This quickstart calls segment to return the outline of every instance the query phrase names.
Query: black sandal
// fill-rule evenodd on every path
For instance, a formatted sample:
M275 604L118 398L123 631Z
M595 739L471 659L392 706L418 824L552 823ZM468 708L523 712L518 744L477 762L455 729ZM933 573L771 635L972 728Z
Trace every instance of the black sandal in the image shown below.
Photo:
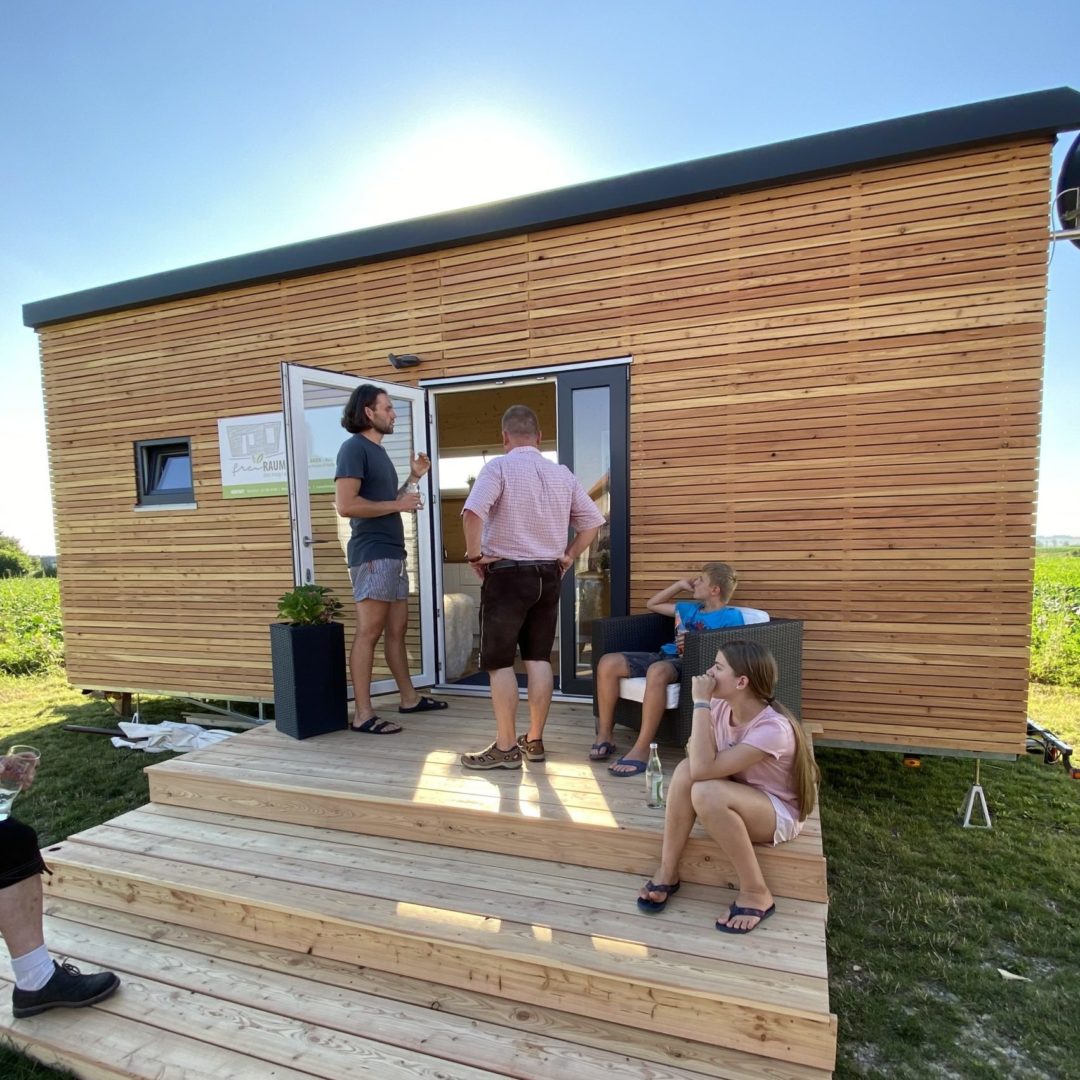
M378 735L388 735L400 733L404 730L400 725L388 720L383 720L375 715L358 726L349 725L350 731L357 733L362 733Z
M404 714L417 713L429 711L443 710L448 708L448 703L444 701L422 696L416 705L408 708L399 706L398 712Z

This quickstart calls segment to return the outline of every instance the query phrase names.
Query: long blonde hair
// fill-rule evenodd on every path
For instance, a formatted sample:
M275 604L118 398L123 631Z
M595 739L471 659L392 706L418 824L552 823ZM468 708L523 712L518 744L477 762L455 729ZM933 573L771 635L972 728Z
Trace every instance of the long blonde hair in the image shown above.
M749 692L763 701L788 720L794 733L795 751L792 772L793 785L798 797L800 822L805 820L813 810L816 803L820 772L813 755L813 751L800 723L786 706L774 698L779 673L775 658L767 648L755 642L741 639L724 642L719 648L735 675L747 677Z

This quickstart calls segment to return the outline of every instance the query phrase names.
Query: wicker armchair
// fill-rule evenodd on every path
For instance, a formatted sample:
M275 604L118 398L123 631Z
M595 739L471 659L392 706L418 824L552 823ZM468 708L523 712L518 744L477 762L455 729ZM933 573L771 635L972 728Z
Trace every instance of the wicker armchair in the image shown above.
M802 620L774 619L768 623L709 631L688 633L685 638L679 706L666 712L660 726L658 738L668 744L683 746L689 738L693 708L691 681L694 675L703 673L712 665L719 647L726 640L743 639L756 641L768 647L775 657L780 668L776 698L801 719ZM674 619L650 612L648 614L594 620L592 634L593 680L593 711L598 714L596 694L596 667L601 656L609 652L642 651L657 652L662 645L674 640ZM641 704L621 698L616 707L615 722L635 729L640 728Z

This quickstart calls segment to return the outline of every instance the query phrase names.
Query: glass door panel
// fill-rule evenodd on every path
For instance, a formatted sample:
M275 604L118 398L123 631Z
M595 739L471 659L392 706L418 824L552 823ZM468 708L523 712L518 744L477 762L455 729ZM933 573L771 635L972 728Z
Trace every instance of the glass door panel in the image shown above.
M596 619L628 611L628 525L627 368L620 365L558 375L559 460L573 471L607 520L588 549L580 555L564 580L560 626L560 689L567 694L592 694L592 623Z

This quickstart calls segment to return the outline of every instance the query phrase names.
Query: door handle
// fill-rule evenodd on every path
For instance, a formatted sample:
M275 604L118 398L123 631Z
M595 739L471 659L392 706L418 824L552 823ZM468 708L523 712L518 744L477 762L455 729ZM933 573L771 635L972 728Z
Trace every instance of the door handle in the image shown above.
M319 544L325 544L331 542L327 540L316 540L308 536L304 536L302 539L303 544L307 547Z

